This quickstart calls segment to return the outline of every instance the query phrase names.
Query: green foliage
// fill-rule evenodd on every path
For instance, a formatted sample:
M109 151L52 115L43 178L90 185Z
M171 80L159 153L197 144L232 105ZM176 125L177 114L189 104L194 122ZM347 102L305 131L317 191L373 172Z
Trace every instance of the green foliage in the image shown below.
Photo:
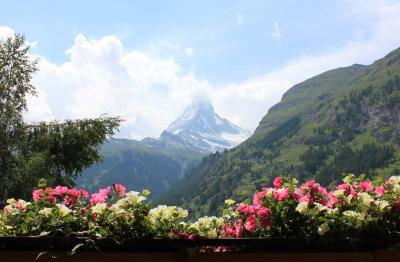
M37 69L37 61L31 61L28 54L29 48L25 43L24 37L18 35L0 42L0 193L0 200L9 197L27 197L37 183L39 178L45 178L50 185L60 184L65 185L73 185L73 179L87 167L100 160L99 147L109 136L113 135L122 119L112 117L105 117L72 121L28 124L23 121L23 113L26 109L26 95L35 95L35 88L31 83L32 75Z

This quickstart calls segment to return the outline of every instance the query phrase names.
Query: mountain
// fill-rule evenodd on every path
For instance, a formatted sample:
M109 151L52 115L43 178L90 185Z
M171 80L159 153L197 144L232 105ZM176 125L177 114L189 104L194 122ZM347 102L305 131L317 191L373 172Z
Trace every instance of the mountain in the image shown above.
M364 174L368 177L396 175L400 173L400 49L398 49L370 65L354 65L328 71L294 86L283 95L282 100L268 111L251 137L236 147L224 153L215 153L204 158L201 164L192 169L179 183L180 187L170 191L158 198L158 202L181 205L196 215L215 214L225 199L230 198L240 201L250 197L251 193L266 185L270 185L273 177L284 175L295 177L302 181L309 179L316 179L331 187L338 183L345 173Z
M186 109L183 114L169 126L167 130L163 131L158 139L147 137L140 141L125 139L114 139L110 140L102 146L102 154L104 161L85 170L81 176L77 178L76 182L78 186L86 189L91 192L95 192L100 188L116 183L124 184L129 190L138 190L149 189L152 193L152 197L156 197L163 193L178 181L187 170L196 166L205 154L237 145L249 136L249 132L233 124L217 115L210 103L195 103Z
M166 131L176 136L189 143L202 152L206 153L219 151L236 146L250 136L250 132L232 123L226 119L220 117L214 110L213 106L209 102L200 101L187 108L181 116L169 125Z

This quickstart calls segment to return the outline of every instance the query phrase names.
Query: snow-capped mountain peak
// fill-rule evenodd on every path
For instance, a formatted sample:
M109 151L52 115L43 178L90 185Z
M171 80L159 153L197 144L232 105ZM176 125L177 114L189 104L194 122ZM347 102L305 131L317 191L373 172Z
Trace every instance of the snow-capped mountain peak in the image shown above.
M190 143L201 151L206 152L212 152L219 151L236 146L250 136L250 132L242 128L219 116L215 111L211 103L202 101L195 103L184 110L183 114L170 124L166 130L168 132L173 134Z

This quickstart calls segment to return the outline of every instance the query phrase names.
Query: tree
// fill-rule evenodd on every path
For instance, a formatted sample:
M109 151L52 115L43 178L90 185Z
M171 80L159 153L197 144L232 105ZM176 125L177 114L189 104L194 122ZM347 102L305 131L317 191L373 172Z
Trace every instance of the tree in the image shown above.
M0 199L11 197L26 197L37 183L40 178L45 178L49 185L67 185L72 186L77 175L81 174L83 170L101 159L99 152L100 145L114 134L121 121L120 117L102 117L94 119L70 120L63 122L53 122L47 123L43 122L30 124L24 122L23 113L27 108L26 95L36 95L35 88L31 83L32 76L37 70L37 60L31 60L28 54L29 48L26 44L23 36L18 35L0 42Z

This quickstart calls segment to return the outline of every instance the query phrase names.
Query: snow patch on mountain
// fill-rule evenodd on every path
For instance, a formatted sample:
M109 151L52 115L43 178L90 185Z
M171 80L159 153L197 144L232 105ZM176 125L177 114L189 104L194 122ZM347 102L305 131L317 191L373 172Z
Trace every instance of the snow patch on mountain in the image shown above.
M170 124L166 130L166 131L175 135L187 142L191 144L200 151L208 153L210 152L221 151L228 148L231 148L241 143L251 135L249 131L242 128L219 116L214 110L212 104L208 102L200 101L187 108L180 117Z

